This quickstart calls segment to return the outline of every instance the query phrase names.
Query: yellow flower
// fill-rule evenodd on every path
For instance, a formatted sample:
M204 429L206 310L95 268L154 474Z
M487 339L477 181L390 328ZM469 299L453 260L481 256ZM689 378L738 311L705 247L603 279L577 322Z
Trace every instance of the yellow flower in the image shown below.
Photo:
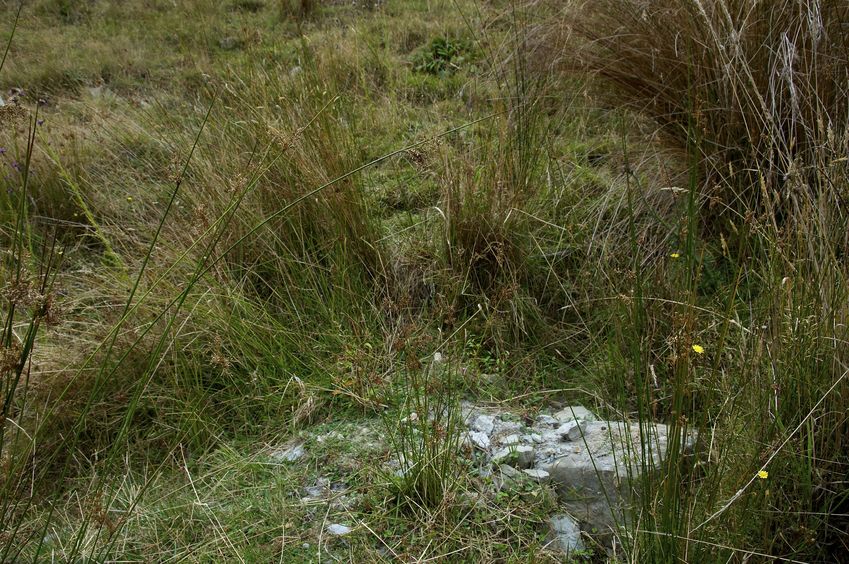
M127 199L128 202L132 202L133 200L134 199L130 196L128 196Z
M705 350L701 345L695 344L693 346L692 344L692 349L695 353L700 354L704 354Z
M763 479L767 479L769 474L768 473L766 470L760 470L757 474L758 478Z
M670 256L671 258L676 259L680 258L680 253L674 252L676 253L671 253Z

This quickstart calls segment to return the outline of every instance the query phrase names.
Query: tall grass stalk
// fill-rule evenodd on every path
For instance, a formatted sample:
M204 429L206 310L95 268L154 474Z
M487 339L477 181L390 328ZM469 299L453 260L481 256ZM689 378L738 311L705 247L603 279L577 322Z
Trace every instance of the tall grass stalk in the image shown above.
M24 428L27 411L26 398L30 382L32 356L41 325L55 323L58 314L54 286L62 254L56 247L56 240L46 240L38 246L42 252L37 252L28 223L28 209L30 168L36 140L36 124L38 117L37 112L29 121L25 158L20 174L20 185L13 191L16 196L17 218L11 238L10 251L2 266L4 301L2 343L2 365L0 371L2 378L2 411L0 415L0 461L3 465L3 473L0 477L0 525L14 537L21 525L20 515L28 506L26 467L31 464L34 442ZM2 555L5 560L11 546L10 539L5 539ZM37 276L30 272L35 269L39 270ZM32 256L39 257L35 263Z
M425 514L432 513L450 514L456 501L458 489L461 484L460 463L462 418L456 395L456 384L451 375L452 368L439 360L431 360L425 368L407 370L400 396L404 398L400 420L395 419L399 414L394 411L382 417L391 447L391 451L399 466L395 473L387 476L399 507Z

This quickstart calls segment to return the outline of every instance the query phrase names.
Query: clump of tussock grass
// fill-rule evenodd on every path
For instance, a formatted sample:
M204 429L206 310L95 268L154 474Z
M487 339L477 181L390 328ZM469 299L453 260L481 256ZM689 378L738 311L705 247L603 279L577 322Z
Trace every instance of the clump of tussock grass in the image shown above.
M384 415L383 418L393 455L400 466L396 472L388 476L390 487L399 505L409 511L422 512L451 513L455 507L463 471L461 460L460 414L450 376L445 380L439 377L449 373L453 368L445 369L435 361L422 369L409 370L404 381L403 397L405 398L400 420L396 420L397 414Z
M792 212L800 200L834 192L817 180L821 167L830 165L845 148L849 99L846 88L849 65L845 28L849 20L849 11L843 4L798 0L753 3L733 0L676 0L650 3L609 1L574 7L573 36L577 51L577 63L603 81L608 101L621 103L654 121L681 149L691 148L699 154L706 177L699 197L709 206L703 217L719 214L735 222L749 212L766 212L777 218Z
M563 304L562 296L554 296L545 290L553 287L562 288L561 281L569 273L552 271L550 257L556 255L561 240L551 237L551 213L562 196L555 193L547 160L552 135L570 108L568 97L563 106L554 109L550 103L553 83L547 74L534 72L528 63L522 30L510 37L495 47L486 34L465 41L468 52L488 52L490 57L488 74L498 82L496 88L486 82L464 88L470 101L477 96L490 97L493 113L460 138L436 151L441 157L440 176L443 192L437 209L443 224L436 248L443 269L438 276L435 291L441 299L445 318L463 320L470 316L477 317L469 329L483 338L484 348L496 358L505 359L510 351L533 345L541 345L559 330L547 322Z

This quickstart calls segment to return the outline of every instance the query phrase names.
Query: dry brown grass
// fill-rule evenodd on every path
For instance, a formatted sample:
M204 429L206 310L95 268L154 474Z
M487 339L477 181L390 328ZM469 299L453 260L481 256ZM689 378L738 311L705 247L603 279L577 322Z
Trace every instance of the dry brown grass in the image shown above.
M799 205L799 198L827 191L834 197L846 197L818 180L818 170L845 152L849 100L846 81L849 76L849 7L845 3L808 0L757 1L731 0L663 0L654 2L603 0L568 8L571 46L578 48L574 64L600 78L609 101L625 105L654 121L677 146L697 152L703 159L705 181L702 196L716 216L729 212L739 217L764 209L779 217Z

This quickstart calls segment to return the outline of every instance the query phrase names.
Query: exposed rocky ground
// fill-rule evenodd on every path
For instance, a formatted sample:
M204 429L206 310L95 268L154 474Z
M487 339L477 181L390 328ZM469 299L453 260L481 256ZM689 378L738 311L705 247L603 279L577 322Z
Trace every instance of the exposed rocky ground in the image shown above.
M482 494L490 497L502 491L520 491L537 486L557 498L556 510L548 517L548 547L566 556L583 553L590 538L594 545L610 546L620 526L630 518L627 500L640 475L650 467L656 467L664 460L669 440L669 428L661 423L641 430L638 425L620 421L607 421L581 405L545 410L532 418L525 418L506 410L464 402L459 406L463 421L463 451L469 455L468 465L481 481L489 486ZM320 445L335 440L356 443L361 452L360 459L381 452L385 455L387 447L379 425L369 421L344 433L337 431L306 437L272 451L269 457L282 464L314 463L305 443ZM327 504L344 510L355 506L359 498L344 481L319 476L314 482L304 486L297 494L305 505ZM355 530L354 522L330 522L324 524L323 531L331 537L343 537ZM683 449L692 449L695 433L682 438ZM390 455L387 467L400 475L400 464Z
M660 423L642 429L637 425L619 421L605 421L583 406L569 406L552 413L541 413L531 421L522 422L514 414L467 404L463 406L463 416L469 427L468 440L482 453L480 472L496 472L498 487L510 487L524 480L530 480L549 485L557 494L564 511L551 516L549 521L556 545L566 552L583 549L582 531L603 539L629 518L627 502L634 480L650 467L656 467L664 460L669 440L669 428ZM683 438L685 448L692 448L694 435Z

